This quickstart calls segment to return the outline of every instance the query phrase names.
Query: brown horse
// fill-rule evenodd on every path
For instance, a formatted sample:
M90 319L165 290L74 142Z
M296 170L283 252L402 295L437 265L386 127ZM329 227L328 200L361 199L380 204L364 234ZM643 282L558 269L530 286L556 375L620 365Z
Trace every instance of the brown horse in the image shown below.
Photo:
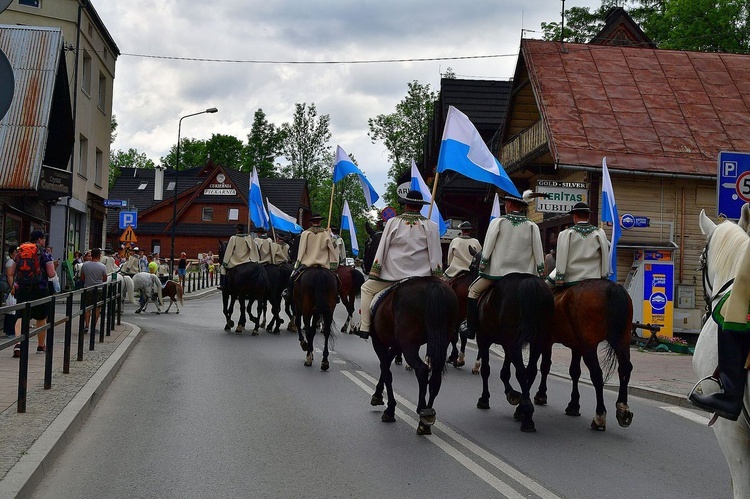
M454 293L444 280L434 277L416 277L393 286L377 305L373 320L372 343L380 362L380 376L371 400L373 406L384 405L383 388L387 391L388 402L381 418L382 422L394 422L396 402L392 386L392 375L390 366L397 354L403 353L407 363L413 367L419 386L417 413L420 419L417 429L419 435L430 434L436 415L433 404L441 386L448 344L456 329L458 317L458 301ZM424 363L419 354L420 346L426 344L431 367ZM426 399L429 386L429 400Z
M361 288L365 281L364 275L354 267L344 266L337 267L337 273L340 283L339 295L342 303L347 311L347 318L341 329L342 333L352 333L354 328L352 321L355 308L355 302L356 298L360 293Z
M603 395L605 376L599 361L597 347L605 340L607 344L605 363L606 378L618 363L619 389L616 405L616 417L621 427L628 427L634 417L627 404L628 387L632 366L630 359L630 342L633 310L631 298L623 286L605 279L589 279L554 292L555 306L554 328L540 350L532 349L529 367L529 375L533 383L537 371L536 364L541 354L541 382L534 400L538 405L545 405L547 401L546 377L550 371L552 344L561 343L571 349L572 355L569 373L573 383L570 401L565 411L567 415L580 416L580 397L578 386L581 371L580 362L582 358L588 369L596 395L596 412L591 425L592 429L602 431L606 429L606 411Z
M460 273L448 281L448 283L456 295L458 300L458 322L465 320L467 312L467 305L468 289L473 281L471 274L467 271ZM466 336L455 334L451 342L452 349L447 361L457 368L465 366L465 355L467 340ZM460 338L460 347L457 345ZM476 374L479 373L478 368Z
M177 310L176 312L178 315L180 311L179 304L184 306L183 293L183 287L178 283L169 279L165 284L162 289L162 293L163 297L170 297L170 303L164 313L168 313L172 305L175 304Z
M334 272L326 268L320 267L309 267L301 274L294 286L293 297L296 324L301 348L307 352L304 366L311 366L313 358L313 341L318 327L321 327L324 338L323 358L321 362L321 370L325 371L329 369L329 339L332 334L333 313L336 303L338 292L337 278ZM304 321L304 331L305 335L303 338L302 321Z

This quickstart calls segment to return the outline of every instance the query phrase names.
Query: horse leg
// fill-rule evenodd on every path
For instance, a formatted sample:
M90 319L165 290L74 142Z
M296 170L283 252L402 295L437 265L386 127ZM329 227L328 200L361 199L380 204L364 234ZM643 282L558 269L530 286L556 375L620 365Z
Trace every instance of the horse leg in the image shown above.
M244 330L246 322L246 306L245 297L241 296L239 299L240 309L240 315L237 326L235 330L235 334L241 334Z
M313 320L312 321L312 316L308 315L304 318L304 328L306 336L307 352L306 359L304 365L308 367L312 365L312 362L314 358L313 352L314 348L314 337L316 333L316 327Z
M511 383L511 370L510 370L512 362L511 357L506 350L506 354L501 368L500 375L501 380L504 386L504 392L509 405L516 406L521 402L521 393L514 389Z
M594 387L596 395L596 412L591 424L591 428L598 431L606 431L606 408L604 403L603 390L604 382L602 370L598 358L597 352L594 348L593 350L584 355L583 359L589 371L592 383Z
M580 360L581 362L581 356L576 350L571 350L572 355L569 370L569 374L572 383L571 398L569 403L565 410L565 414L571 416L580 416L580 395L578 385L581 373Z
M478 351L477 356L474 365L472 369L472 374L476 375L480 374L481 367L482 363L481 361L479 352Z
M347 311L347 317L340 331L342 333L347 333L351 322L354 309L354 305L349 300L347 296L342 299L342 303Z
M619 387L618 398L616 404L616 418L620 427L627 427L632 423L633 415L629 408L627 401L629 379L633 368L630 359L629 345L618 353L618 367Z
M451 347L451 352L447 358L447 362L453 364L454 367L458 367L457 363L458 359L457 337L454 334L454 336L450 343Z
M164 312L166 314L168 314L170 309L171 309L172 304L175 302L175 299L171 297L170 298L170 303L167 308Z
M419 389L417 406L416 411L419 417L419 421L417 431L417 435L427 435L431 434L431 427L435 422L435 412L433 408L426 403L428 385L430 376L428 365L421 359L418 348L409 348L403 350L403 355L406 361L413 369L418 382Z
M516 377L521 389L520 401L513 418L521 421L521 432L536 432L535 425L533 420L534 406L531 402L530 397L530 388L528 370L524 363L521 345L512 348L512 363L515 369Z
M332 315L326 313L323 319L323 324L322 333L324 337L324 342L323 357L321 363L321 370L326 371L330 368L329 359L329 338L331 333L332 319Z
M489 401L490 397L490 393L488 387L488 380L490 375L489 354L489 344L478 345L478 358L477 362L481 363L480 372L482 377L483 389L482 393L477 403L477 408L482 409L489 409L490 407Z
M224 330L228 332L235 325L231 318L233 312L234 302L234 298L228 299L230 298L228 293L225 288L222 292L223 310L226 322Z
M551 345L545 345L541 352L541 361L540 370L541 374L539 387L534 398L534 403L537 405L547 405L547 380L551 367Z

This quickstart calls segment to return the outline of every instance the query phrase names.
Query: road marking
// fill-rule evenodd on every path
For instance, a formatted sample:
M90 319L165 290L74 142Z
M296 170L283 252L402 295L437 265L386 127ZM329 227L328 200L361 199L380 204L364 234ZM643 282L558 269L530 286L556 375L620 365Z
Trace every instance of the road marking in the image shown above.
M699 415L689 410L674 406L663 406L659 408L667 411L702 425L707 426L710 420L711 419Z
M541 485L448 427L440 423L436 423L433 427L446 435L480 458L493 466L499 471L517 482L538 496L547 499L559 499L559 497ZM520 499L525 497L472 459L461 450L435 434L426 437L448 455L506 497ZM369 394L372 390L377 381L364 371L356 372L372 384L366 384L349 371L342 371L342 373ZM407 414L396 406L395 412L396 416L416 427L418 423L417 418ZM412 412L416 412L416 406L394 392L398 403L406 407Z

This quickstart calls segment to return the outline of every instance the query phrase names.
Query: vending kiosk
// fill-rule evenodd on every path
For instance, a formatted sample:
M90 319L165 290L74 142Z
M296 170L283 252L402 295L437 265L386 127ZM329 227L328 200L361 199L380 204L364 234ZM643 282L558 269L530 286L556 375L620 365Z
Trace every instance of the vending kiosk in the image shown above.
M625 286L633 301L633 321L645 324L660 325L661 329L658 335L669 337L673 336L674 304L674 265L672 249L652 249L643 248L635 250L633 264L625 282Z

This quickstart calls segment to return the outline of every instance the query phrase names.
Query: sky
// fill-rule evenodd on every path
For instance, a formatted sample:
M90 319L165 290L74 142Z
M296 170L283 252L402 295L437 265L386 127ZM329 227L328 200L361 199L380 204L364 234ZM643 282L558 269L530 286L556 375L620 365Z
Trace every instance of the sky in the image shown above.
M276 126L292 121L295 103L315 104L319 115L330 115L331 150L338 145L352 155L380 195L385 192L389 165L388 152L382 142L373 143L368 135L368 118L391 113L408 92L407 83L416 80L438 93L441 75L450 67L457 78L507 80L513 75L523 30L525 38L542 38L540 22L560 21L560 0L474 0L466 3L453 0L219 0L207 3L188 0L131 0L126 1L94 0L93 4L122 54L117 60L113 94L113 111L119 125L113 149L136 149L157 163L177 141L179 118L216 106L220 112L183 119L180 137L208 140L213 133L232 135L246 143L256 109L261 108ZM600 7L600 0L567 0L565 7ZM354 61L382 61L396 59L401 62L350 63ZM465 59L490 54L498 57ZM252 63L247 61L275 61L280 63ZM325 64L289 64L316 61Z

